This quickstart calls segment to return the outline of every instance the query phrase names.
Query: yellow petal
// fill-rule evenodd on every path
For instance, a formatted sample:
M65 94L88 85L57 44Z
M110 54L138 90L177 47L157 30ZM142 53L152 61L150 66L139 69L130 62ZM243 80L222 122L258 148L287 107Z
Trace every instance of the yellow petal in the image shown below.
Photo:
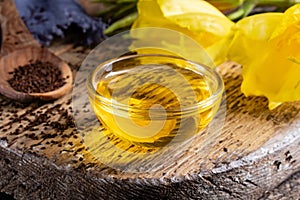
M138 1L138 8L139 16L133 25L132 29L146 27L160 27L169 29L180 32L197 41L209 54L211 58L215 61L215 66L226 60L226 56L229 43L228 39L231 34L231 27L235 24L228 19L217 9L205 1L201 0L155 0L151 1L143 0ZM167 46L176 45L176 40L172 38L167 39L166 36L161 35L158 33L153 34L147 34L151 41L159 38L161 40L170 41ZM179 46L181 50L193 54L193 49L188 46L183 46Z
M200 33L204 31L205 32L210 33L216 36L221 36L221 37L226 35L230 33L231 27L235 24L227 18L204 13L186 13L188 14L175 15L167 17L169 20L177 24L182 27L186 28L195 33Z
M300 16L300 4L296 4L285 11L284 15L281 22L276 28L273 33L272 38L274 38L280 35L285 34L286 30L294 26L298 26L299 28Z
M272 110L276 108L277 107L283 103L278 102L280 103L276 102L269 102L269 105L268 106L270 110Z
M287 54L287 60L299 62L300 58L298 53L300 44L300 4L296 4L296 5L286 10L281 21L278 25L274 31L272 35L272 43L276 44L276 48L280 49L285 48L285 51L289 52L288 56Z
M157 0L158 3L162 11L167 18L171 16L184 14L195 13L201 13L208 14L214 16L224 17L224 14L221 12L216 8L207 2L203 0Z
M204 64L210 67L214 67L213 61L204 48L199 45L197 41L183 33L169 29L153 27L145 27L147 28L132 29L130 34L134 39L130 47L131 50L139 53L137 54L164 54L178 56L190 60Z
M188 0L184 1L180 0L158 0L158 3L163 14L165 18L180 26L188 29L195 33L200 33L204 31L205 32L211 33L217 36L223 36L229 34L230 30L234 23L231 21L222 13L216 8L207 2L202 0Z
M293 63L288 60L285 56L286 52L279 51L276 49L270 48L266 48L265 51L256 49L261 55L267 54L263 56L258 56L254 57L245 64L243 66L243 76L244 80L241 87L242 91L248 96L249 95L266 96L270 102L278 102L295 101L300 99L300 68L299 64Z
M139 14L137 19L134 23L132 27L132 28L149 27L159 24L163 25L165 24L169 24L168 20L165 19L156 1L152 0L139 0L137 4L138 11L138 15Z
M283 15L283 13L262 13L264 14L259 14L248 17L241 20L236 24L236 29L243 34L248 38L255 40L261 40L266 41L270 39L274 31L278 24L282 19Z
M265 49L269 43L267 41L271 38L272 34L278 23L282 19L283 13L262 13L264 14L259 14L248 17L241 20L235 25L234 30L235 34L229 50L228 57L231 60L233 60L243 65L247 64L251 60L255 57L263 56L260 51L256 50L266 51Z
M215 66L217 66L227 61L227 57L229 49L229 46L232 40L232 34L229 34L229 35L219 40L219 41L212 44L206 48L208 55L210 55L211 58L213 58Z
M242 73L243 77L243 82L241 88L242 92L247 96L251 95L266 96L269 100L269 108L272 109L279 105L283 102L287 102L300 100L300 67L298 58L300 58L300 52L298 51L300 44L296 41L298 36L295 32L287 38L285 34L279 34L275 37L273 37L275 31L282 22L286 14L266 13L245 18L236 24L236 33L229 50L229 58L243 65L243 69ZM291 26L284 29L290 31ZM293 43L290 42L292 39Z

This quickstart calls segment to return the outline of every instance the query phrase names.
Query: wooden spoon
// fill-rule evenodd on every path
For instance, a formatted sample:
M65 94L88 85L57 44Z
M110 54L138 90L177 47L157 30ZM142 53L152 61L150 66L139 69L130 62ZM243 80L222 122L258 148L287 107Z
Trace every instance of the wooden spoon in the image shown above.
M39 43L34 39L21 19L15 6L13 0L4 0L4 2L0 2L0 14L1 30L2 40L0 43L1 47L0 64L0 93L9 98L23 102L27 102L39 99L44 100L51 100L59 98L69 92L72 87L72 72L69 66L58 57L46 49L41 47ZM10 86L8 80L12 78L14 69L38 60L42 62L49 62L57 66L61 71L63 79L64 77L66 83L61 87L52 91L44 93L25 93L17 91Z

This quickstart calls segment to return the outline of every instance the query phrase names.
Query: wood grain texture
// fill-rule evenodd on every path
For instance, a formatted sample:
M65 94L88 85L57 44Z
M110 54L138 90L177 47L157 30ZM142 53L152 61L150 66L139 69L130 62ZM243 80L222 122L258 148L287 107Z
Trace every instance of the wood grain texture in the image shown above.
M38 102L25 105L14 102L2 96L0 98L0 165L1 171L0 192L11 194L18 199L130 199L134 198L155 199L258 199L283 181L292 174L300 170L300 102L284 104L272 111L267 110L267 102L265 98L257 97L244 97L240 91L241 77L241 67L233 63L226 63L219 68L225 82L227 101L227 113L225 125L208 152L199 152L199 144L189 150L173 165L156 173L142 173L138 174L122 173L104 165L95 158L76 129L73 116L83 114L89 110L88 105L83 105L82 113L72 113L72 95L68 94L64 97L55 101L47 103ZM71 65L74 71L78 68L88 51L78 47L63 53L60 57ZM52 47L52 52L61 52L64 47L60 44Z
M266 199L269 200L280 199L291 200L295 200L299 199L300 195L300 171L298 171L290 176L290 177L275 188L274 190L270 191L266 191L265 195L260 198L262 200Z

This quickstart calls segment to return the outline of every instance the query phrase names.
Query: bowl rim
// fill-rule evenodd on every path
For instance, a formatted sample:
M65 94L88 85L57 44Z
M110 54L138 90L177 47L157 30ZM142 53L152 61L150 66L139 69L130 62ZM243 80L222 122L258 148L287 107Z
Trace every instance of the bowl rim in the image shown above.
M161 54L136 54L130 55L123 56L116 58L110 59L104 62L99 64L87 77L86 84L88 91L89 96L95 99L97 96L97 101L106 106L116 108L114 109L122 110L127 112L132 109L143 110L150 110L147 108L136 108L136 107L120 103L109 99L103 96L97 92L92 81L97 71L101 68L112 64L119 61L129 59L143 57L164 57L174 59L179 59L193 65L196 65L198 69L200 67L205 69L201 71L205 75L209 74L216 80L217 86L215 91L213 91L211 95L207 98L191 106L187 106L178 108L168 108L163 112L171 113L175 113L179 112L184 113L194 112L195 110L200 108L204 109L216 103L218 99L222 96L224 89L224 84L221 75L217 72L215 68L211 68L203 64L198 63L181 57L171 55ZM162 112L162 108L151 108L151 112L154 111L154 113L158 111L159 113Z

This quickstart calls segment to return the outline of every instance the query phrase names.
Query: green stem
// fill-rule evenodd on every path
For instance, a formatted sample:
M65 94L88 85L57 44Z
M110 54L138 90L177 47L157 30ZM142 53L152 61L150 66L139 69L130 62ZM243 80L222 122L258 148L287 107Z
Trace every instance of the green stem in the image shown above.
M247 16L253 9L257 4L258 4L259 0L248 0L250 1L245 1L243 5L241 5L239 9L227 15L228 18L232 20L236 20Z
M104 34L109 35L111 35L113 33L117 30L128 27L134 22L138 15L138 13L136 12L133 13L115 22L104 31Z
M300 3L300 0L248 0L250 1L245 1L245 2L240 8L233 12L227 15L228 18L232 20L236 20L240 19L249 15L253 9L257 6L274 6L281 9L285 9L297 3Z
M134 9L136 5L132 3L130 4L127 5L127 4L120 6L119 10L116 11L113 16L115 17L113 18L119 18L123 16L124 16L124 14L129 12L130 10Z

